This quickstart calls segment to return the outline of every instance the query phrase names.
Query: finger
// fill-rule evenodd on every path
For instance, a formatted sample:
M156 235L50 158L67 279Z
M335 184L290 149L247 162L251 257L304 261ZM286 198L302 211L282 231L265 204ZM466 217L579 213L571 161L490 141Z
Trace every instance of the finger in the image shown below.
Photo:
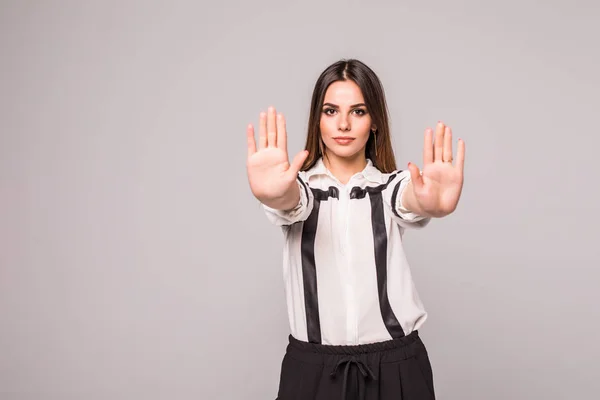
M452 146L452 133L450 128L446 126L445 129L444 135L443 152L443 158L442 156L443 161L448 162L452 162L453 157Z
M277 147L287 153L287 141L286 122L284 117L282 113L279 113L277 117Z
M465 144L463 140L462 139L458 139L458 147L457 151L456 164L461 172L461 175L464 171L465 149Z
M433 131L430 127L425 130L424 141L423 158L424 166L433 162Z
M256 144L254 134L254 129L251 123L247 127L247 137L248 153L248 157L252 156L256 151Z
M267 117L267 147L277 147L277 135L276 116L276 112L274 107L269 107Z
M260 113L259 132L259 143L260 149L263 149L267 147L267 119L265 111Z
M443 149L444 126L444 125L441 121L437 124L436 128L436 132L434 142L434 161L442 161Z
M303 164L308 156L309 152L306 150L304 150L296 154L291 164L289 169L290 173L296 176L299 172L303 165Z
M419 188L424 185L423 178L419 169L416 165L410 162L408 164L408 168L410 172L411 178L412 183L413 181L413 185L415 188Z

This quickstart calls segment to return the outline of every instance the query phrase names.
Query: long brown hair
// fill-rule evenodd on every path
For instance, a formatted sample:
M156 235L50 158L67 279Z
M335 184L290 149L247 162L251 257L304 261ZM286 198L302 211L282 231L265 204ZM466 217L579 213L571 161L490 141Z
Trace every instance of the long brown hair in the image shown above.
M375 167L385 174L396 170L396 163L390 136L388 110L383 87L377 75L364 63L355 59L343 59L327 67L317 79L312 96L305 149L310 152L301 169L305 171L313 167L319 158L323 155L321 150L325 147L321 137L320 124L323 102L327 88L334 82L350 80L358 85L363 95L367 109L371 116L373 122L377 128L375 134L371 133L365 148L365 156L372 161ZM377 150L375 150L375 141L377 145ZM376 142L373 135L377 136Z

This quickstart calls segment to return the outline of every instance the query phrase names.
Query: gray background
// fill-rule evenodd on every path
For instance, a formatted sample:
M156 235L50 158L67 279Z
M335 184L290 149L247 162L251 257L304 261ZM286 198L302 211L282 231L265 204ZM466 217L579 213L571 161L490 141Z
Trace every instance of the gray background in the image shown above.
M311 92L320 71L341 57L359 57L381 77L388 97L398 166L421 161L423 129L441 119L467 144L465 185L459 208L451 215L405 237L416 284L431 317L420 332L430 352L439 399L593 399L600 393L598 291L600 257L598 241L599 61L599 4L592 1L411 1L247 2L3 1L0 7L0 399L274 399L288 331L281 267L281 231L269 224L247 186L245 126L272 103L287 116L292 156L303 147Z

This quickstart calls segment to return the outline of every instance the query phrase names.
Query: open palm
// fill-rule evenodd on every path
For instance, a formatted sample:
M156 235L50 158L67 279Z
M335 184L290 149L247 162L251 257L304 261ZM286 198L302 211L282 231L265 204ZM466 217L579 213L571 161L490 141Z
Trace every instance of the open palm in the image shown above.
M416 165L411 163L409 167L415 199L423 211L432 216L441 216L449 214L456 209L462 190L464 178L464 169L465 147L464 141L459 139L456 161L453 165L452 148L452 130L441 122L436 126L435 141L433 141L433 132L430 128L425 131L423 158L424 165L421 173Z
M287 149L287 136L284 116L281 113L277 115L276 111L273 107L269 107L268 113L261 112L259 127L259 145L257 149L252 123L248 125L247 130L248 153L247 164L247 170L250 187L254 196L261 200L270 200L280 198L295 184L297 175L308 154L308 151L302 151L296 155L292 163L290 165Z

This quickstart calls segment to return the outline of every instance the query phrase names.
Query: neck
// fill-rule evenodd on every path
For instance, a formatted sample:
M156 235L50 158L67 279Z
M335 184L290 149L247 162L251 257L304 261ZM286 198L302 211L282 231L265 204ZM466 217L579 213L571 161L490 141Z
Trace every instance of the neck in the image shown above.
M330 153L323 157L323 162L326 167L342 184L346 184L354 174L363 171L367 164L365 154L362 152L353 157L339 157Z

